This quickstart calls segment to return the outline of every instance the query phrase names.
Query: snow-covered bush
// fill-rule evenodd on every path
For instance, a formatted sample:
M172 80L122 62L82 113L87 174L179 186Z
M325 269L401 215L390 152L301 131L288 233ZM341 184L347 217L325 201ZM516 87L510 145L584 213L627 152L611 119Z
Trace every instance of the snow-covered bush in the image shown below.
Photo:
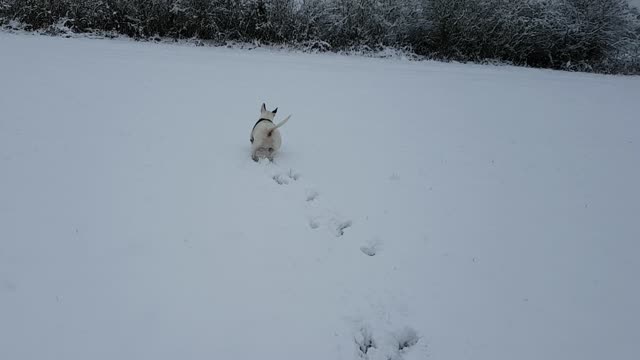
M29 29L43 29L62 26L76 32L111 31L138 38L163 37L287 44L313 50L376 50L392 47L434 58L468 61L498 60L524 65L586 71L640 73L640 16L636 8L630 8L626 0L0 0L0 24L18 20Z

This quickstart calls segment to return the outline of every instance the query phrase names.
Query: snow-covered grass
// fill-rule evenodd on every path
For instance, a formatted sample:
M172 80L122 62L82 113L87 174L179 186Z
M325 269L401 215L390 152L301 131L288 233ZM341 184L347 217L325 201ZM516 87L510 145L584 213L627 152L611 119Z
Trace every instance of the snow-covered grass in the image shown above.
M499 67L191 47L112 40L69 39L0 34L0 359L453 359L636 359L639 353L640 293L636 279L640 271L640 121L640 79ZM249 156L249 134L263 101L293 119L282 129L283 149L275 163L254 163Z

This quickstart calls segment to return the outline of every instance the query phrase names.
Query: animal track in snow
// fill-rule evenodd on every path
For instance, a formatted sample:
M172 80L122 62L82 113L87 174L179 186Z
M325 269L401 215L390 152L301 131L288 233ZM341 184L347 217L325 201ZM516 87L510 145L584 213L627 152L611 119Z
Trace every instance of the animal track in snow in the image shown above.
M412 328L408 327L404 327L394 334L394 337L397 342L397 347L398 351L402 352L411 347L417 344L419 340L419 337L416 331Z
M372 332L368 327L364 326L355 334L354 339L359 357L365 359L371 359L402 360L408 349L416 345L420 339L416 331L412 328L406 326L398 331L390 333L381 337L374 339Z
M326 228L336 237L340 237L344 235L346 229L352 226L352 222L349 220L341 220L333 217L317 216L310 216L309 219L309 227L314 230L319 228L322 226Z
M381 241L377 238L374 238L374 239L367 241L366 245L361 246L360 248L361 252L368 256L375 256L378 252L380 248Z
M375 256L376 254L376 250L375 246L361 246L360 249L365 255L370 256Z
M306 199L304 199L308 202L311 202L315 200L316 200L319 195L318 192L312 189L307 189L306 192Z
M290 183L292 181L296 181L300 178L300 174L296 173L291 169L289 171L285 173L277 174L272 177L274 181L280 185L286 185Z
M344 235L344 231L348 228L352 226L352 222L350 220L342 221L337 220L333 220L335 227L335 233L336 237L340 237Z
M354 335L354 340L358 348L359 353L360 357L366 358L368 353L371 348L376 348L376 345L373 339L371 332L368 328L364 327Z
M345 220L325 205L320 200L319 192L312 187L306 187L301 195L307 205L304 207L307 216L309 228L315 230L321 228L325 228L336 237L340 237L345 235L345 230L352 226L352 220ZM301 174L292 169L284 171L278 171L278 164L270 163L266 163L268 169L274 170L270 175L274 182L280 185L289 185L301 179ZM301 191L300 187L295 186L296 191ZM274 168L270 166L277 166Z
M297 181L300 177L301 175L299 173L295 173L292 168L291 168L287 174L290 178Z
M274 181L280 185L284 185L289 184L289 182L288 178L287 178L280 174L281 175L275 175L272 177Z
M312 218L313 219L309 219L309 227L312 229L317 229L319 226L319 224L317 220Z

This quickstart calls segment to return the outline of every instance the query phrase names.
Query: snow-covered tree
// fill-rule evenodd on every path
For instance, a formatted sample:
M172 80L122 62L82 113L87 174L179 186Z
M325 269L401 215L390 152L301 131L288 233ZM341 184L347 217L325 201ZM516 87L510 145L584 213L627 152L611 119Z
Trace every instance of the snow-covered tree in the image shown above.
M0 25L14 19L33 29L46 29L61 24L77 32L108 31L144 38L160 36L219 40L259 41L265 43L284 43L307 48L340 50L350 48L378 49L384 46L409 49L420 55L466 61L498 60L533 66L600 71L620 71L640 74L640 16L637 9L629 7L627 0L0 0Z

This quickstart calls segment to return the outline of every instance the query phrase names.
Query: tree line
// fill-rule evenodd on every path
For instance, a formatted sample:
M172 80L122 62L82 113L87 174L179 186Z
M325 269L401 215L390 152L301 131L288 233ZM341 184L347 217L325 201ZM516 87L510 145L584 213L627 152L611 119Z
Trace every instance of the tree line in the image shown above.
M640 74L640 13L625 0L0 0L0 24L18 23L27 30L53 30L62 27L78 33L93 32L117 33L140 39L162 38L211 40L222 43L229 41L285 44L293 47L326 51L356 50L374 51L389 47L399 49L432 59L481 62L498 61L527 66L610 73Z

